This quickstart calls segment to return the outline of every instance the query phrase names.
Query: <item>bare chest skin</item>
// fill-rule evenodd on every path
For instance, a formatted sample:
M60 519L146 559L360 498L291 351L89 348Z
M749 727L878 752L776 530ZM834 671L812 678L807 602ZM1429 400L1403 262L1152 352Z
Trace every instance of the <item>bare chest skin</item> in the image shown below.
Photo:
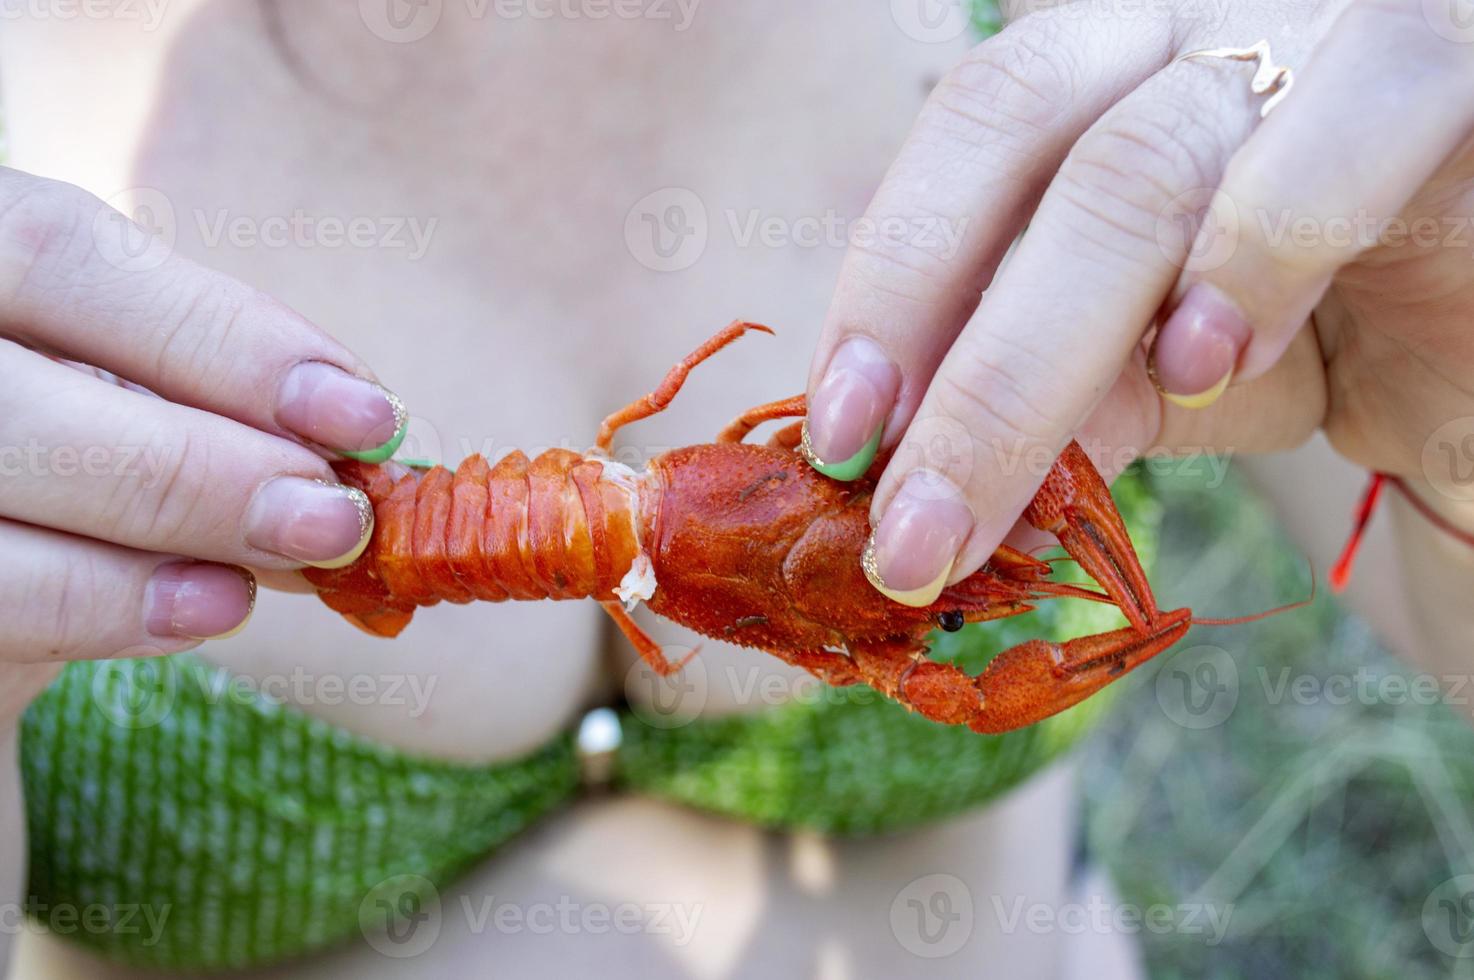
M650 388L673 361L734 316L774 324L779 338L749 338L698 372L672 410L629 431L624 460L707 439L745 407L800 391L846 238L935 79L966 50L968 38L928 45L907 37L885 3L705 0L685 27L676 2L667 18L492 16L485 5L445 0L437 27L415 44L385 40L366 24L360 4L179 0L154 30L128 21L19 21L0 43L14 166L79 183L105 198L131 187L161 193L180 250L280 297L357 350L415 416L404 453L453 462L472 452L588 447L602 415ZM980 933L991 931L989 892L1053 902L1064 884L1066 823L1037 814L1068 811L1068 781L1056 773L1004 807L877 847L793 841L643 801L589 802L488 864L465 885L473 906L489 893L608 903L714 901L690 946L668 936L623 938L446 934L434 955L449 970L547 965L556 949L616 973L616 949L647 953L640 976L724 976L784 967L824 976L863 976L881 962L902 970L918 962L885 932L891 899L914 876L943 869L973 883ZM241 674L279 681L309 712L412 751L471 760L507 758L539 745L620 684L625 667L610 665L603 614L591 603L513 603L428 609L393 643L359 635L311 597L266 593L247 632L205 652ZM971 948L1028 973L1055 956L1050 936L978 937ZM315 965L312 976L398 976L403 965L363 948ZM727 676L726 666L782 673L770 657L706 645L707 677ZM322 677L413 677L354 700L321 683ZM617 838L629 862L584 862ZM711 710L734 710L738 694L713 687ZM644 621L660 641L687 641L673 625ZM814 914L828 922L822 944L803 921Z

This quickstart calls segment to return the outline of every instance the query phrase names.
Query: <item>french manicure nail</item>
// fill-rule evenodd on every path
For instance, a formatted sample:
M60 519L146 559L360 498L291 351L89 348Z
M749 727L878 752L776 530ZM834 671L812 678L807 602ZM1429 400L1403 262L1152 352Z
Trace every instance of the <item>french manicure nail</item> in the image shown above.
M154 636L214 640L229 637L243 629L250 617L256 599L256 580L248 571L232 566L208 563L177 562L163 565L156 569L147 586L145 597L145 628Z
M887 507L868 544L861 563L872 585L893 600L909 606L923 607L936 601L952 571L961 548L976 520L957 487L944 477L925 469L912 472Z
M816 470L834 479L853 480L864 474L875 458L887 418L894 406L900 383L900 372L876 342L865 336L854 336L844 342L836 351L809 405L801 451Z
M253 547L317 567L327 569L344 567L358 558L366 547L373 528L372 506L365 495L356 488L293 476L284 476L271 480L259 489L247 510L245 520L246 542Z
M1198 282L1190 288L1177 308L1160 328L1149 352L1148 367L1153 382L1164 397L1182 407L1198 410L1214 403L1231 383L1239 357L1251 338L1251 328L1239 308L1217 288L1206 282Z
M407 413L398 397L378 384L356 377L325 362L308 361L295 365L284 379L278 396L276 418L280 424L301 436L350 458L372 463L382 462L390 458L402 441L407 427Z

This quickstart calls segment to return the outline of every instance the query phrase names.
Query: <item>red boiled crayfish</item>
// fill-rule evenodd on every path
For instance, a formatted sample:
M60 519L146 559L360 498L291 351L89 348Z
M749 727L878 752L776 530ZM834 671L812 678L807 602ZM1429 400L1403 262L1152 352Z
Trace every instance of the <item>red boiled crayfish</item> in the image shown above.
M992 734L1026 726L1072 706L1177 642L1194 623L1189 609L1161 612L1103 479L1077 443L1066 447L1023 516L1033 526L1051 533L1104 591L1049 581L1050 564L1005 545L977 573L945 589L930 607L915 608L892 601L870 585L862 570L870 500L880 465L856 483L838 483L817 473L795 450L800 428L792 422L764 446L742 441L761 422L805 415L803 396L753 408L724 429L715 442L666 451L638 472L610 458L611 443L621 427L665 410L694 367L748 331L769 328L739 321L731 324L670 370L656 390L605 418L592 451L549 450L533 459L514 451L492 466L480 455L468 458L453 472L438 465L423 472L352 462L334 463L341 480L364 491L374 506L376 528L365 554L344 569L305 571L325 603L371 634L393 637L407 625L417 607L449 602L592 598L599 602L650 666L663 676L679 669L629 616L628 608L643 600L654 613L709 636L765 651L836 686L862 682L935 721ZM1002 651L977 678L926 657L929 632L1025 613L1037 599L1071 597L1115 604L1130 622L1125 628L1057 643L1036 639Z

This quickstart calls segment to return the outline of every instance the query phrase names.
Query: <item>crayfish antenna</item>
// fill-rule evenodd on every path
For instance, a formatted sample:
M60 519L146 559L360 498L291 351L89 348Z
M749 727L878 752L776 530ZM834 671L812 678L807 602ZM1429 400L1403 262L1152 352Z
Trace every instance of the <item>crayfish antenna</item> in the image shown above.
M1281 614L1294 611L1311 605L1318 596L1318 582L1313 561L1307 560L1311 581L1311 591L1309 596L1303 599L1256 613L1241 616L1224 618L1194 617L1190 620L1193 625L1212 626L1229 626L1256 622Z

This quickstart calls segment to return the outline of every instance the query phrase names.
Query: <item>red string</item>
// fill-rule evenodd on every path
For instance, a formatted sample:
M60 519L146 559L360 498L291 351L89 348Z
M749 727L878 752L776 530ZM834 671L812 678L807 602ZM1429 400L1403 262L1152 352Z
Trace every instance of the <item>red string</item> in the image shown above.
M1330 581L1333 592L1341 593L1348 584L1352 568L1364 538L1365 531L1383 490L1386 480L1385 474L1373 473L1356 514L1352 531L1342 553L1330 571Z
M1353 529L1341 556L1331 570L1330 579L1333 591L1340 593L1348 584L1353 565L1364 538L1367 527L1386 484L1391 483L1419 514L1444 533L1474 548L1474 534L1456 526L1436 511L1406 485L1401 477L1374 471L1357 511Z

